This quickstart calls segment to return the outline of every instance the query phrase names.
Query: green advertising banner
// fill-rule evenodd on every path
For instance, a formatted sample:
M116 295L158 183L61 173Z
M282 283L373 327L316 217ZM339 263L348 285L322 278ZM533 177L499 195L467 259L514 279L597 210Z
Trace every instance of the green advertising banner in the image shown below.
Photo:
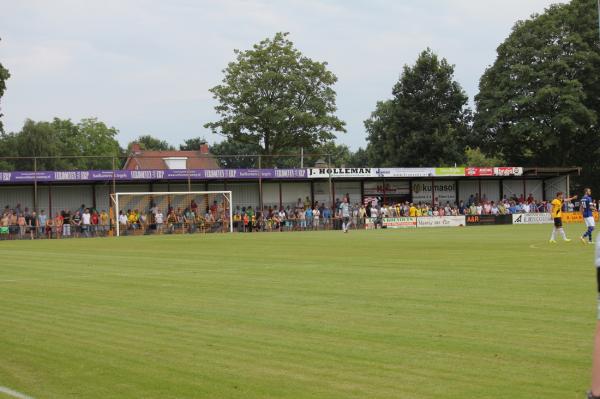
M436 177L441 176L465 176L465 168L463 167L443 167L439 168L435 168L434 172Z

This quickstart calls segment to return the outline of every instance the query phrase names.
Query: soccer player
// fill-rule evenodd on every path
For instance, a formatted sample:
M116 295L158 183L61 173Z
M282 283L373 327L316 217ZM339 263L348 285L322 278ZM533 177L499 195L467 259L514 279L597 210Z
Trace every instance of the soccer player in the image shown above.
M587 228L587 230L580 239L584 244L586 243L593 244L592 237L592 233L595 227L595 222L593 214L593 206L594 202L591 196L591 189L587 187L584 191L584 195L582 198L580 208L581 206L582 215ZM586 236L590 241L586 241Z
M570 242L571 240L567 238L562 225L562 209L564 202L572 201L572 200L577 198L577 196L570 197L565 199L562 192L558 192L555 199L551 201L552 209L552 216L554 220L554 227L550 239L550 243L556 243L555 236L557 231L560 234L565 242Z
M350 210L349 206L348 199L345 195L343 198L343 202L339 205L340 213L342 218L343 224L342 223L343 232L347 234L350 223Z

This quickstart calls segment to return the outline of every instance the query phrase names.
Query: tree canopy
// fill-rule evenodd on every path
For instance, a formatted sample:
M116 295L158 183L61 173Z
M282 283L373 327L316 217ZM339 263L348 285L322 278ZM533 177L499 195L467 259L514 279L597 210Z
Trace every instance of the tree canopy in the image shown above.
M401 77L392 90L393 99L379 102L371 116L365 123L368 144L367 153L372 163L381 166L421 166L461 164L464 160L464 146L468 139L469 129L470 111L467 107L468 98L459 83L454 80L454 67L428 49L420 54L415 64L411 66L404 66Z
M551 6L546 12L515 24L509 37L498 47L496 60L485 72L480 81L480 92L475 98L477 113L475 117L475 131L487 154L498 154L511 164L527 166L584 166L584 170L597 170L600 151L600 134L598 120L600 109L600 51L596 0L573 0L569 3Z
M136 139L130 142L127 147L129 153L131 151L132 145L135 143L139 144L142 150L165 151L175 150L175 147L169 144L166 140L162 140L151 135L141 135Z
M110 127L94 118L82 119L79 123L75 123L68 119L54 118L51 122L43 121L38 122L27 119L21 131L14 133L0 133L0 157L40 157L37 161L37 170L112 169L112 157L121 155L122 151L116 138L118 132L115 128ZM31 159L5 159L0 163L0 167L6 170L33 170L34 165ZM93 158L88 156L100 156L103 158Z
M204 126L229 139L242 144L255 146L264 155L274 155L288 152L301 147L312 148L335 139L335 132L345 132L345 123L336 117L336 94L333 87L337 80L336 76L327 69L327 63L314 61L301 53L288 38L288 33L278 33L272 38L267 38L246 51L235 50L236 60L228 64L224 71L224 78L221 84L214 87L210 90L219 104L214 108L221 119L215 122L208 123Z

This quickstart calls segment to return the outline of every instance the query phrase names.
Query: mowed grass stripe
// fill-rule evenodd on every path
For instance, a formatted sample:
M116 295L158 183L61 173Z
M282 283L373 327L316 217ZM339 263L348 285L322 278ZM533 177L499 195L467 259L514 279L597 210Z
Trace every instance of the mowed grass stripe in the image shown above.
M572 245L546 246L547 226L445 230L354 232L346 236L333 233L231 235L183 237L129 237L117 240L66 240L59 242L6 243L11 265L2 269L0 280L21 277L31 279L0 284L6 295L0 296L0 320L3 325L20 313L21 319L0 335L2 351L10 355L0 362L0 378L10 374L19 387L44 385L49 389L43 397L100 397L108 392L101 384L114 384L110 397L389 397L424 398L443 393L446 397L573 397L587 381L593 324L594 288L591 248ZM47 256L68 252L74 257L57 263L22 260L25 251L35 258L37 248ZM482 233L497 246L478 246ZM79 385L67 378L81 379Z

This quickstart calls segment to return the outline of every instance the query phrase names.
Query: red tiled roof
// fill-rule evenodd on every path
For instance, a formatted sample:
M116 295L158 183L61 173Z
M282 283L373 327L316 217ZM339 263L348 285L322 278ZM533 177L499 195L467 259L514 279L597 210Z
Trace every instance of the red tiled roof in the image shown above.
M186 165L187 169L219 169L217 161L210 153L203 151L143 151L143 150L130 155L125 164L123 170L153 169L162 170L169 169L163 158L179 157L183 157L187 158Z

